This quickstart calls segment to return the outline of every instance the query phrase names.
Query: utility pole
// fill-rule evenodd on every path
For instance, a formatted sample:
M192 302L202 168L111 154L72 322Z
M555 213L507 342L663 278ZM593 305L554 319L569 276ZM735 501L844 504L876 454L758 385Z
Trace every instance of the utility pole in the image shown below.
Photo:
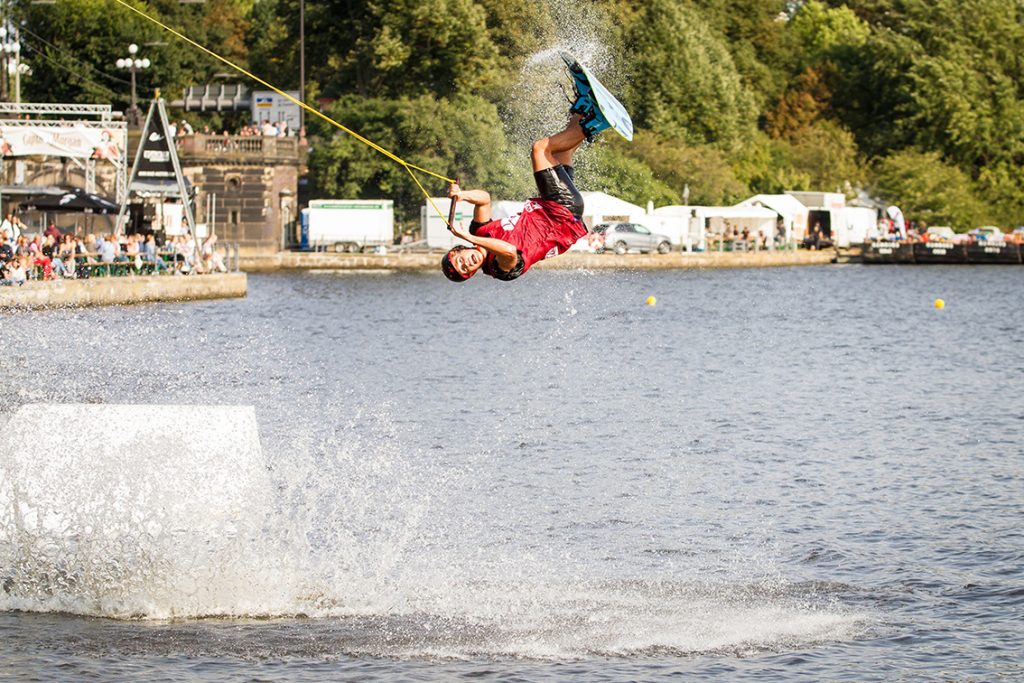
M304 0L299 0L300 63L300 100L304 103L306 102L305 79L305 50L304 27ZM305 121L305 109L300 106L300 111L299 134L302 135Z

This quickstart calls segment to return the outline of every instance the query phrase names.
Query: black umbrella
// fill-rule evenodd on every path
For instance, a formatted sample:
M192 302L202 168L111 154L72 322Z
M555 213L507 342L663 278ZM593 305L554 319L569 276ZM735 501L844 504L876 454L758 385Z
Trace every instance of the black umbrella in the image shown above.
M21 203L21 210L33 210L49 212L79 212L101 214L116 214L119 210L119 205L99 195L88 193L81 189L75 188L58 195L41 195L31 196Z

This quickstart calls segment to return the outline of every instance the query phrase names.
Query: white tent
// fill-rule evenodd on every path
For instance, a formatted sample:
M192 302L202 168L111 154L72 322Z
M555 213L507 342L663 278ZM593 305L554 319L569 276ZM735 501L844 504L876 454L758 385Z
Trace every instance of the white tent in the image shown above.
M693 219L693 207L688 205L667 205L653 210L653 216L659 220L660 227L649 226L652 230L668 235L674 245L682 246L684 250L691 251L695 248L701 250L706 248L703 226Z
M583 220L590 229L601 223L610 222L641 222L646 213L644 208L620 199L603 192L581 192L584 199L584 211Z
M776 232L777 213L773 210L756 206L741 206L725 207L703 206L691 206L692 215L691 222L691 229L700 229L706 234L723 235L730 227L739 230L748 229L752 238L757 238L759 232L765 237L768 245L772 245Z
M871 235L877 237L877 213L875 209L863 207L847 207L839 211L843 217L843 230L837 234L836 239L838 246L843 247L862 243Z
M786 194L758 194L736 205L762 207L772 210L782 219L785 232L786 242L802 239L807 230L808 208L794 196Z

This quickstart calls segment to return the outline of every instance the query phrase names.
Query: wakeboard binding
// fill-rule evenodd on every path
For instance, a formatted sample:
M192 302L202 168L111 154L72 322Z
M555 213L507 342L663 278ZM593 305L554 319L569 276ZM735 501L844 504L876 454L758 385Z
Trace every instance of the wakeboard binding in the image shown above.
M593 94L593 90L586 75L580 65L573 59L571 63L567 58L567 66L573 81L573 87L575 98L572 102L569 111L570 115L578 113L581 117L580 124L588 143L592 143L599 133L611 127L610 122L606 119L598 106Z

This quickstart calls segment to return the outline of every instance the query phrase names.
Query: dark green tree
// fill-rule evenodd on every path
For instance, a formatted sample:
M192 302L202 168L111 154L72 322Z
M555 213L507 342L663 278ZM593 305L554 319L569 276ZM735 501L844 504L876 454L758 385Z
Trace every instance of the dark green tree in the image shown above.
M524 196L524 183L529 177L526 158L510 149L502 133L496 107L477 96L458 96L450 101L426 95L415 98L390 99L346 97L333 104L326 113L412 164L451 177L458 174L466 186L488 188L496 198ZM396 200L396 212L402 221L417 221L425 199L406 169L345 133L318 122L314 130L322 140L315 145L309 162L315 195L328 197L367 198L387 197ZM432 196L445 196L445 182L419 173L417 178Z
M625 43L632 72L626 91L626 97L638 126L651 129L662 135L681 138L693 144L714 143L728 149L737 146L754 126L757 116L755 99L746 88L729 52L724 46L722 38L714 33L690 5L670 0L652 0L643 6L625 29Z
M907 150L879 160L875 166L873 188L876 195L891 203L898 204L908 219L926 222L930 225L950 225L959 233L990 222L991 212L973 192L970 178L960 169L943 161L938 153Z

